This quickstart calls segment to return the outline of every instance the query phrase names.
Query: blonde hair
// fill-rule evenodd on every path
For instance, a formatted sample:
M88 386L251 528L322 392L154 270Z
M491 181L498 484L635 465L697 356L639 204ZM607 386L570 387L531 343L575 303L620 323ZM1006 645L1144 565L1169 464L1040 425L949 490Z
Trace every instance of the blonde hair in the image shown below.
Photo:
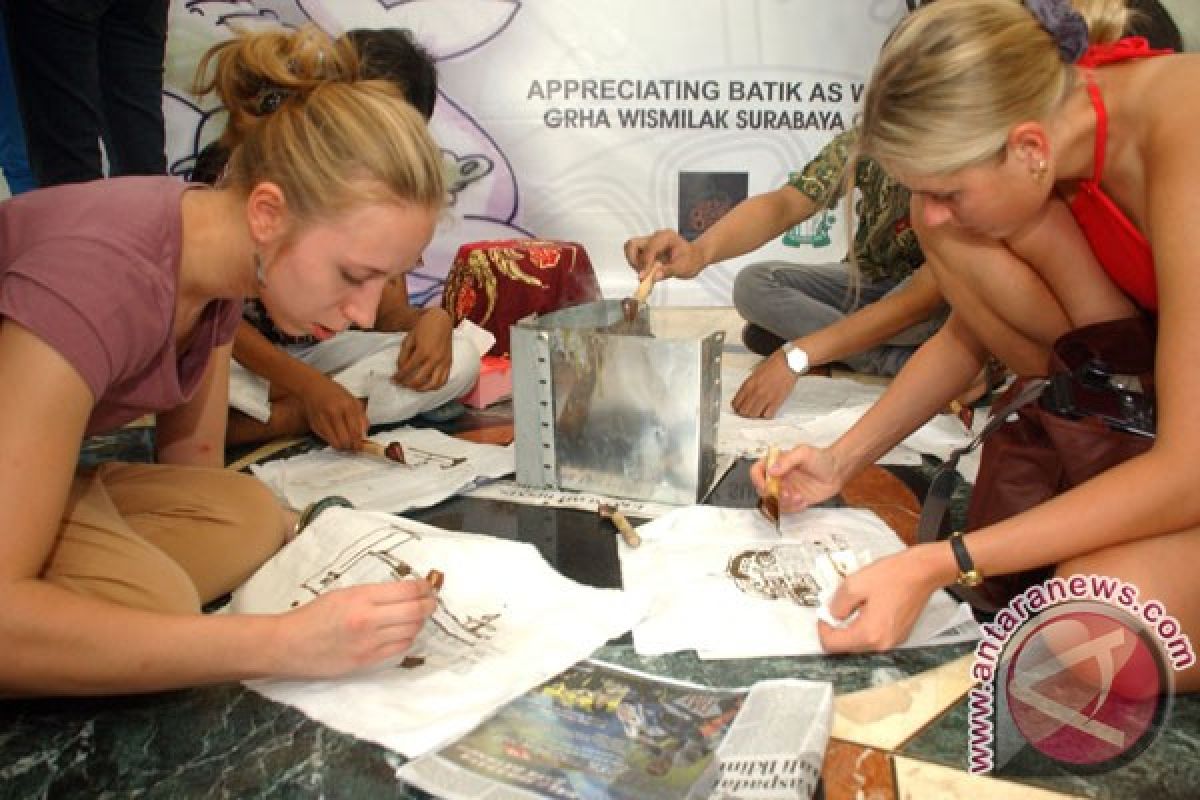
M925 6L902 21L885 45L866 92L862 117L861 149L891 170L926 175L945 174L997 156L1003 149L1010 127L1024 120L1044 120L1058 107L1072 86L1074 70L1061 59L1058 44L1021 0L943 0ZM1071 4L1085 17L1090 44L1116 41L1125 29L1129 13L1123 0L1076 0Z
M424 119L388 81L359 79L360 59L350 41L332 39L310 27L296 31L249 33L211 48L199 63L194 90L198 96L214 91L229 111L229 121L221 143L232 150L222 184L247 191L264 181L279 185L291 211L300 220L333 215L365 202L409 202L440 211L445 202L446 187L440 151L428 132Z

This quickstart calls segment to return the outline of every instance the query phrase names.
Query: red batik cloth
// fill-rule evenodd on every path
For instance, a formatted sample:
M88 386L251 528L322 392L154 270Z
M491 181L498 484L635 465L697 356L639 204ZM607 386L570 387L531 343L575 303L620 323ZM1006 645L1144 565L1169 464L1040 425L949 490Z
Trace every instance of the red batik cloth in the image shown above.
M467 318L496 335L496 342L489 355L509 355L510 326L531 313L545 313L601 298L600 290L587 252L580 243L552 240L513 239L471 242L461 246L448 273L442 304L456 323Z

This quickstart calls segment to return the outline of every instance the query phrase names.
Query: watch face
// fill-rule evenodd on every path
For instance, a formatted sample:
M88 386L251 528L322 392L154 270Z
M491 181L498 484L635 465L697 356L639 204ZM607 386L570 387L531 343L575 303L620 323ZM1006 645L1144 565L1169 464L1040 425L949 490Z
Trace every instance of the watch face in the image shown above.
M983 583L983 576L977 569L971 569L962 572L959 577L958 582L965 587L975 587Z
M798 375L802 375L807 372L809 365L809 360L808 355L804 350L793 347L786 352L786 360L789 367L792 371Z

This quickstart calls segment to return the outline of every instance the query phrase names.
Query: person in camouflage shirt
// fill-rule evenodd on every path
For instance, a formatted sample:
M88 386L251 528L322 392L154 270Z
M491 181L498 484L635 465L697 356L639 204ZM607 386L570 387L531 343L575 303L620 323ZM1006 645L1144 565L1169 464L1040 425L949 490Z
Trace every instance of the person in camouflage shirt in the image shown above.
M890 376L896 374L916 348L939 328L945 317L945 306L931 276L922 268L924 258L909 220L909 193L871 160L858 159L855 169L855 230L850 253L839 261L819 265L776 261L747 265L734 282L733 304L748 323L742 335L750 350L766 356L735 395L733 407L743 417L773 417L800 377L811 368L837 361L861 372ZM652 268L661 277L693 278L709 265L750 252L841 202L845 193L845 169L854 152L857 134L853 129L834 138L781 188L743 200L690 243L672 229L630 239L625 245L626 259L643 276Z
M857 163L854 184L859 193L855 205L856 226L852 253L847 255L857 268L864 283L897 282L907 277L923 263L924 258L909 221L909 192L889 177L875 161L863 157ZM805 195L821 210L835 207L845 194L844 170L858 136L852 129L834 138L787 184Z

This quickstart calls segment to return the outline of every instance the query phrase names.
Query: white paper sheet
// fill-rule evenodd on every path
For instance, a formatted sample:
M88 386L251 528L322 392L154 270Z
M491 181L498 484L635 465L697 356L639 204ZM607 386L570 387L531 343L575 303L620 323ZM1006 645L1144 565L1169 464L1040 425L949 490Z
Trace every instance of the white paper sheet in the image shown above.
M340 495L350 500L358 509L399 513L409 509L432 506L482 478L497 478L515 471L514 447L475 443L448 436L436 430L404 427L374 435L370 439L384 445L397 441L403 446L408 464L399 464L366 454L346 453L328 448L251 467L252 471L293 508L302 509L313 502L329 495Z
M827 377L819 375L807 375L800 378L780 409L779 416L797 420L811 419L841 408L869 405L877 400L887 388L886 384L843 377ZM752 369L722 363L722 410L733 414L732 400L741 386L751 373Z
M802 443L821 448L831 444L857 422L868 407L861 406L834 410L819 416L780 416L772 420L750 420L725 412L721 414L718 438L718 452L735 454L749 458L760 458L765 455L769 445L773 444L786 451ZM882 456L876 463L884 465L916 465L921 463L920 453L901 444Z
M805 376L800 379L774 419L746 419L733 412L730 400L749 372L731 367L722 372L723 400L717 447L719 453L758 458L764 456L769 443L787 449L802 443L818 447L828 446L856 423L882 394L886 386L844 378ZM989 415L984 411L977 414L969 431L954 414L938 414L876 462L885 465L920 465L922 453L945 460L954 449L966 445L986 424ZM978 449L960 460L958 470L969 483L975 481L980 453Z
M849 551L861 565L904 547L895 534L872 512L849 509L814 509L784 516L782 538L758 511L691 506L640 526L641 548L619 547L624 587L647 598L650 612L633 630L636 652L647 656L695 648L700 658L739 658L822 653L816 630L818 607L805 605L824 593L813 568L818 554ZM967 608L939 590L931 599L904 647L920 646L938 641L978 638L978 631ZM937 635L952 630L946 638Z
M446 575L436 611L407 655L424 659L420 666L386 665L353 677L326 681L253 681L246 684L275 701L285 703L334 728L415 757L471 729L499 706L590 655L598 646L630 629L644 612L644 604L624 591L587 588L564 578L544 562L533 546L479 535L450 532L393 515L334 508L323 512L304 533L265 565L232 597L230 612L275 614L307 602L321 593L349 585L395 580L407 573L423 575L435 567Z

